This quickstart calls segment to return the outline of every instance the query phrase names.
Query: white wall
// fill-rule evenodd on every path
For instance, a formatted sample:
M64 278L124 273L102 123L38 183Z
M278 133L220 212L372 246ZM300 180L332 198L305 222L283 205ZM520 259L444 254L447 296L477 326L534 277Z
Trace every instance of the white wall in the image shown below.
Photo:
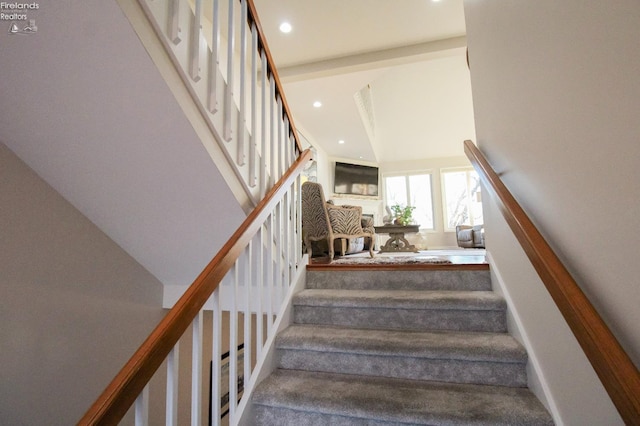
M0 425L75 424L155 326L164 313L161 308L162 284L41 179L0 142L0 343Z
M508 2L493 0L465 0L465 6L478 145L564 262L636 364L640 364L640 289L637 285L640 267L635 246L640 237L640 167L640 121L636 118L640 105L640 57L636 53L640 36L640 2L629 0L608 3L591 0ZM580 361L581 355L544 339L545 334L559 333L562 323L540 321L551 313L543 298L514 295L514 310L523 312L527 334L541 336L532 343L564 424L620 424L620 419L612 408L592 402L607 399L592 372L586 368L564 381L553 380L555 374ZM505 245L503 238L507 232L504 222L487 214L487 246L498 268L513 271L503 275L508 286L517 281L519 287L541 286L539 279L520 272L521 258L515 243Z
M164 284L185 286L191 283L240 224L245 214L125 16L115 1L89 0L75 3L71 6L42 3L38 13L38 33L14 36L0 31L0 56L12 59L0 61L0 140L4 143L53 187Z

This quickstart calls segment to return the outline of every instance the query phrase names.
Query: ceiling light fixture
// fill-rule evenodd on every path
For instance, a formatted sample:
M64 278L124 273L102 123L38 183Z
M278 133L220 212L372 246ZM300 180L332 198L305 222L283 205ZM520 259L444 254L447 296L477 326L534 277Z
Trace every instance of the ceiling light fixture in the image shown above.
M319 101L315 101L313 104L313 107L318 108L320 108L322 105L323 104Z
M280 26L279 28L282 33L289 33L292 31L292 27L290 23L286 22L283 22Z
M339 139L338 144L343 144L346 142L344 140L340 140Z

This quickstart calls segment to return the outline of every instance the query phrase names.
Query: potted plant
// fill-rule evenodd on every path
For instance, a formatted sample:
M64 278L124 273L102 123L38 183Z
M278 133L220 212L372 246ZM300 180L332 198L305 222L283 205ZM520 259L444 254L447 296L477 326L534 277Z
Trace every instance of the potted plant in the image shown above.
M416 208L412 206L402 206L398 204L391 206L391 208L395 217L394 224L405 226L409 224L413 221L412 214L413 210Z

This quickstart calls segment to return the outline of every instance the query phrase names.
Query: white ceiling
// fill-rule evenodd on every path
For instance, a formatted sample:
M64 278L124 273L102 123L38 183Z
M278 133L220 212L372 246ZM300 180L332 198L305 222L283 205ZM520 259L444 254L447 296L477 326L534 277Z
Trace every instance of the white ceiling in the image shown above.
M466 48L465 27L462 0L406 0L395 2L384 0L254 0L256 8L298 129L313 143L319 146L330 156L377 163L463 155L462 144L463 139L475 139L470 83L465 54ZM375 133L369 138L353 95L368 84L370 89L375 121ZM293 25L293 32L284 35L277 28L285 19ZM318 99L324 105L320 108L313 108L312 103Z

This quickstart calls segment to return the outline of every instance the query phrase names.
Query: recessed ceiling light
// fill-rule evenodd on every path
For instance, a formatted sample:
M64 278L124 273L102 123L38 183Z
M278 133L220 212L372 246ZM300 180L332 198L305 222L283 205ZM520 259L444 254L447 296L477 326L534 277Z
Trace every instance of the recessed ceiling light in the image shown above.
M340 140L339 139L338 144L343 144L346 142L344 140Z
M280 26L279 28L281 32L286 33L288 33L292 31L292 27L290 23L286 22L283 22Z
M319 101L315 101L313 104L313 107L318 108L320 108L322 105L323 104Z

